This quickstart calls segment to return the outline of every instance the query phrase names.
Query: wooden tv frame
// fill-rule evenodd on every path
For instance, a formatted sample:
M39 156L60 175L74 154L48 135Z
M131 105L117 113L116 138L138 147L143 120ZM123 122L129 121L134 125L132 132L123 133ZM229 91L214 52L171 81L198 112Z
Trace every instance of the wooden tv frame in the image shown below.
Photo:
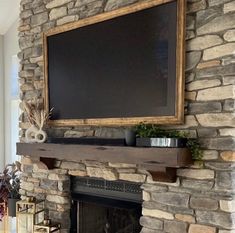
M90 25L111 19L122 16L142 10L150 8L163 4L173 2L177 2L177 30L176 28L177 33L176 38L177 38L176 45L176 76L175 78L176 82L175 89L176 93L175 98L175 115L159 116L133 117L111 118L80 119L69 119L49 120L48 124L52 126L75 126L84 125L109 126L114 125L118 126L125 125L134 125L138 124L142 122L146 123L159 124L180 124L184 123L184 86L185 64L185 20L186 16L185 12L186 6L185 0L149 0L143 2L137 3L115 10L108 12L102 13L97 15L64 25L56 27L47 31L43 33L44 63L44 69L45 87L44 96L45 100L44 102L46 111L49 111L49 96L48 73L48 51L47 38L51 36L66 32L86 26Z

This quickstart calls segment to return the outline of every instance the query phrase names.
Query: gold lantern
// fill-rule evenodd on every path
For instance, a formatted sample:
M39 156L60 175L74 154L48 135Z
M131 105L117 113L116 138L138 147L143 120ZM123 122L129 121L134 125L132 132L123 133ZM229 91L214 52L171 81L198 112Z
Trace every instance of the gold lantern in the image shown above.
M51 220L47 219L49 220L44 220L44 221L38 224L34 225L34 233L50 233L54 232L55 233L59 233L61 228L61 227L60 223L52 223Z
M45 209L44 205L44 201L39 201L32 197L28 197L24 200L19 201L16 203L16 207L17 227L17 233L33 233L33 231L34 225L39 223L43 221L44 217L44 213Z
M9 232L8 227L8 211L7 204L5 202L1 202L3 203L0 203L0 207L3 208L4 216L5 214L3 221L3 225L4 233L8 233Z

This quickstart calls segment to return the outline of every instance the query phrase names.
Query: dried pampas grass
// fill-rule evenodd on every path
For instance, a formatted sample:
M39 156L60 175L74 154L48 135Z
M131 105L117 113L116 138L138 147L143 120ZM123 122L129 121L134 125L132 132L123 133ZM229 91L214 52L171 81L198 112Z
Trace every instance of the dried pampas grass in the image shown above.
M29 122L30 122L30 124L35 126L36 127L41 130L45 124L48 119L49 119L53 109L52 109L48 112L47 113L44 109L40 108L40 105L38 101L34 101L31 103L29 103L25 101L23 101L22 104L23 104L23 108L25 112Z

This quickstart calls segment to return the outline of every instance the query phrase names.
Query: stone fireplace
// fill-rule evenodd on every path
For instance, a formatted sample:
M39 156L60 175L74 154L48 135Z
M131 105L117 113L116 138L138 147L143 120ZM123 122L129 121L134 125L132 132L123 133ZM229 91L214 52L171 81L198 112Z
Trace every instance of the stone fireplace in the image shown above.
M141 184L142 194L142 216L140 217L141 233L235 233L235 203L234 199L235 173L234 169L235 153L235 119L234 115L235 105L235 68L234 64L235 36L234 24L235 18L235 0L187 0L186 55L185 124L170 127L187 132L192 136L200 139L203 149L203 164L194 163L191 167L177 170L177 181L173 183L165 183L153 181L151 174L147 171L134 164L103 162L91 160L82 161L56 160L54 169L50 170L41 162L35 158L28 157L29 153L22 156L23 174L21 180L21 197L32 196L45 200L49 218L62 223L62 233L70 232L71 224L71 208L74 202L71 190L71 177L95 178L107 181L121 181ZM51 28L104 12L137 2L132 0L21 0L21 10L19 28L19 42L21 50L19 54L20 64L19 78L21 93L21 99L28 101L34 98L42 99L44 88L42 42L42 32ZM123 128L99 127L52 127L47 129L48 135L52 137L72 137L91 136L113 138L123 137L124 132ZM29 126L24 113L20 116L21 140L24 141L25 131ZM103 207L95 212L107 212Z

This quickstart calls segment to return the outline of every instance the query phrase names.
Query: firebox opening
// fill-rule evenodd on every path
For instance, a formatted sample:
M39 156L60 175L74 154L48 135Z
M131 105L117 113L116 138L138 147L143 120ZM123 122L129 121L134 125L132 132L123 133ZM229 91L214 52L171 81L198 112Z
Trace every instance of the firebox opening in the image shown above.
M140 188L140 184L122 181L109 181L98 179L72 177L72 198L73 202L71 212L71 233L138 233L142 230L139 221L141 214L142 193Z

